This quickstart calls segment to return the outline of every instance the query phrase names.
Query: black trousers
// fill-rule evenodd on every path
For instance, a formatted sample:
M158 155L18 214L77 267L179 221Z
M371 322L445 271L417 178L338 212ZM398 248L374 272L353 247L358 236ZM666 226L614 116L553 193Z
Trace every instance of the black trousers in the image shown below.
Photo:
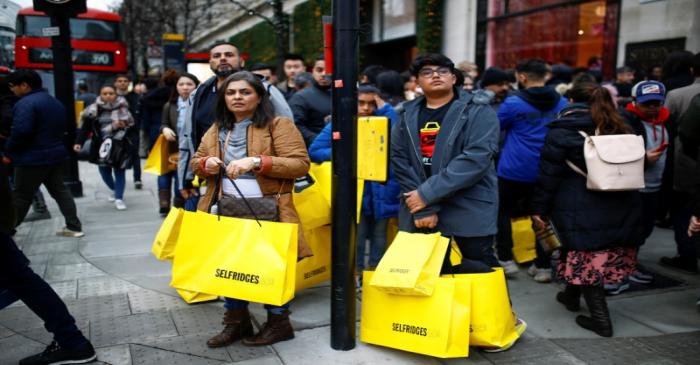
M515 181L499 177L499 202L498 227L498 233L496 237L496 246L498 259L502 261L508 261L513 260L512 247L513 249L511 219L516 217L527 216L531 215L530 205L534 189L534 184ZM551 267L550 258L537 243L536 246L537 257L534 264L539 268L547 268Z
M492 267L500 267L494 252L493 247L494 235L474 237L453 237L462 255L462 262L458 269L460 273L475 273L490 272ZM446 274L455 273L450 260L450 254L451 250L449 247L442 264L441 274Z
M25 217L31 204L35 194L43 183L51 196L57 203L61 212L65 219L66 227L75 231L82 231L82 226L80 221L77 216L77 209L72 195L69 189L64 185L63 163L56 163L58 164L39 166L18 166L14 168L15 179L14 180L15 207L17 212L17 224L19 225Z
M43 320L46 330L54 334L54 339L63 348L78 348L88 341L75 324L75 320L70 314L65 304L50 286L40 277L31 270L28 259L19 249L10 236L4 233L0 233L0 288L8 290L22 301L36 314Z

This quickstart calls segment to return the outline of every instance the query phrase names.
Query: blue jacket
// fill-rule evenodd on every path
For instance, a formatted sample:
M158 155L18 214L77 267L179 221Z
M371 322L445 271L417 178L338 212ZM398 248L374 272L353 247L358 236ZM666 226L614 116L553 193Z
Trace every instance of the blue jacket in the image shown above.
M13 119L10 136L6 143L5 151L15 166L31 166L52 165L63 161L69 157L65 146L64 135L66 131L66 112L64 106L44 89L38 89L25 95L19 99L13 108Z
M505 134L505 139L498 163L498 176L511 180L527 183L532 183L536 181L539 169L540 152L544 144L545 137L548 131L548 124L555 119L560 110L567 105L566 100L562 97L551 87L536 87L524 90L516 95L508 97L501 105L498 111L498 117L501 129Z
M362 205L361 214L365 216L370 216L376 219L382 219L394 217L398 216L400 188L390 168L388 180L384 183L365 181ZM332 140L332 124L328 123L314 140L309 149L309 154L311 161L316 162L330 161L332 154L331 150ZM397 116L390 104L386 103L384 107L375 111L375 116L384 116L390 119L391 128L396 124Z
M453 102L446 114L436 139L430 177L426 178L420 152L420 143L417 124L420 108L426 98L421 97L404 104L404 112L391 134L391 163L403 193L416 189L427 207L412 215L402 198L399 213L399 227L401 231L415 232L414 219L438 213L438 231L447 236L479 237L497 234L498 192L494 160L498 147L499 127L496 114L490 106L487 97L479 97L483 92L479 91L474 93L461 92L458 99Z

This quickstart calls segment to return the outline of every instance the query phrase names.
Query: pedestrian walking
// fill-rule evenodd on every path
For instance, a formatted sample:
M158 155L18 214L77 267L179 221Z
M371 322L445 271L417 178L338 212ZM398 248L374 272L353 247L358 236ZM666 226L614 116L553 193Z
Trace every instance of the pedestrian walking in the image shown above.
M556 118L557 114L566 104L566 100L551 87L545 85L549 71L546 63L540 59L525 59L516 65L516 77L524 89L513 96L506 98L499 108L498 113L501 131L504 135L504 142L500 154L497 167L499 196L499 210L497 244L498 257L507 275L515 274L520 270L513 260L512 247L513 249L511 219L519 216L530 215L529 208L532 193L539 169L540 152L543 146L549 123ZM550 257L537 245L537 258L528 271L535 281L542 283L551 282L551 268Z
M130 78L125 74L120 74L115 77L114 85L118 95L124 97L128 104L130 112L134 121L134 127L129 129L128 137L131 143L132 155L132 164L134 187L138 190L142 189L143 185L141 178L141 164L139 152L140 141L141 121L140 111L141 107L141 95L137 91L137 85L134 85L133 90L129 91Z
M66 224L56 235L72 237L83 237L82 225L77 215L77 209L71 193L64 183L64 165L69 156L64 139L67 124L65 107L42 87L42 80L36 72L31 70L18 70L9 75L7 79L10 89L19 99L13 108L13 120L10 135L5 144L5 160L14 166L14 179L15 207L17 211L17 225L23 221L38 189L43 184L51 196L58 204Z
M283 117L275 117L274 110L261 80L250 72L242 71L227 77L221 85L216 104L214 123L204 135L198 149L191 162L191 167L196 175L206 180L207 191L198 204L198 211L211 212L214 204L219 215L236 216L233 212L227 210L224 201L239 198L261 198L267 196L277 196L277 207L279 214L279 221L299 224L299 218L294 207L291 193L294 186L294 179L306 175L310 164L303 138L290 119ZM294 332L289 319L289 303L279 306L265 305L268 313L267 321L259 333L253 336L253 329L247 301L227 297L225 301L224 329L206 342L209 347L222 347L242 339L243 345L254 346L267 345L294 338ZM298 259L313 255L299 229ZM228 179L235 181L235 187Z
M636 269L636 249L643 240L641 220L641 199L638 191L603 192L588 190L584 178L567 165L568 160L581 170L586 171L583 149L584 139L579 131L592 135L609 135L633 133L632 129L626 125L615 109L607 89L593 83L576 83L570 91L570 104L561 111L558 119L551 123L541 153L539 172L532 200L533 221L539 229L544 229L549 222L558 230L563 247L560 262L557 268L557 275L566 282L566 290L557 294L557 299L571 311L579 311L581 293L586 301L591 316L578 316L575 321L582 327L605 337L612 337L613 329L608 310L603 286L604 282L616 283L621 281Z
M176 88L167 103L163 106L161 128L161 133L168 142L177 146L178 138L184 125L185 115L185 110L189 104L188 100L190 95L196 88L199 84L197 77L188 73L182 73L177 81ZM185 200L182 196L179 189L178 177L176 171L172 171L158 177L159 211L160 215L165 215L169 212L172 198L174 207L183 208Z
M8 166L0 164L0 289L5 289L21 300L38 316L44 321L45 328L53 334L53 341L43 352L20 360L19 365L39 365L87 363L96 359L95 350L90 342L77 327L65 304L51 287L29 267L29 260L17 246L11 236L15 226L15 214L14 198L9 186Z
M74 150L79 153L83 145L90 138L89 162L98 164L98 170L103 181L111 191L109 201L113 201L117 210L127 210L124 200L125 180L125 169L130 166L132 155L127 136L128 130L134 126L134 121L129 112L126 100L122 97L117 95L115 87L111 85L103 85L96 102L83 111L80 117L80 130L76 138ZM112 148L116 148L117 141L121 141L124 147L129 149L129 153L123 154L119 160L108 162L99 154L104 153L110 154ZM105 149L106 144L103 148L103 143L109 139L110 147Z

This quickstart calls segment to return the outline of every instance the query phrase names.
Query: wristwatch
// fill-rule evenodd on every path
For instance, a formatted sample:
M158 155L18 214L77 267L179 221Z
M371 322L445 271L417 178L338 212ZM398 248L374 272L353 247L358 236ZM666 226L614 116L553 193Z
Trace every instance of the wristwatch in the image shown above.
M257 170L258 169L260 169L262 163L262 159L258 156L254 156L253 158L252 156L253 162L253 168Z

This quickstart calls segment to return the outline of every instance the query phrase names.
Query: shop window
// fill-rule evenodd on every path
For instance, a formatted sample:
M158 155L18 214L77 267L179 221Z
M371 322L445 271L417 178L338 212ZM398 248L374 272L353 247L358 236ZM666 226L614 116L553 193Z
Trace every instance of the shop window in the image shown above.
M373 42L379 42L416 35L416 0L373 0Z
M556 6L551 4L562 1L544 0L526 0L520 1L488 0L489 17L487 29L486 60L488 65L512 68L522 59L531 58L541 58L552 63L564 63L574 67L587 67L590 59L599 57L603 60L604 74L609 75L614 68L617 39L617 13L619 5L608 1L593 1L582 3L578 2ZM531 7L545 6L540 12ZM525 13L519 15L520 10ZM517 13L512 16L508 13Z

